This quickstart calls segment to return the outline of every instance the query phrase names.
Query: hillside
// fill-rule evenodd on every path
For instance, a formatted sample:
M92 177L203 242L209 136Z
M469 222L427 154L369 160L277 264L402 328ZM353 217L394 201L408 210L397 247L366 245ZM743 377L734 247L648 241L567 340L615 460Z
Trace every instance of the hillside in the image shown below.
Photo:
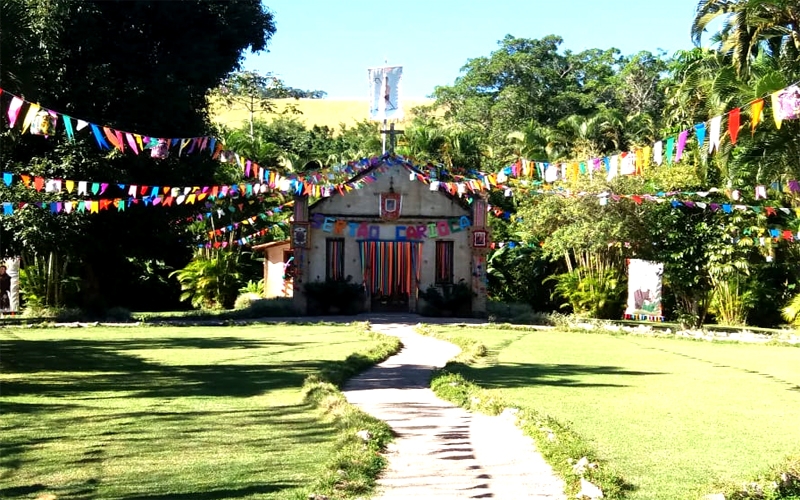
M368 118L369 104L367 100L306 99L288 99L286 100L277 100L279 111L285 108L286 103L294 103L302 113L296 116L310 127L314 125L327 126L336 129L342 124L353 126L358 122ZM217 123L227 126L235 126L245 123L248 118L248 113L244 107L231 109L221 106L212 105L213 120ZM412 108L421 105L430 104L433 100L410 100L405 102L406 120L410 118ZM256 114L259 119L271 120L280 114L260 113Z

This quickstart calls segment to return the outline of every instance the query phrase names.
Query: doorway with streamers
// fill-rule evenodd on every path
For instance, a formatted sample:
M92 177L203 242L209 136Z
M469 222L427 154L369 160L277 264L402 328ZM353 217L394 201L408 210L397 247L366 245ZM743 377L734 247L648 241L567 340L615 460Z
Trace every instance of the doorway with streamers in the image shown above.
M422 242L364 240L359 242L363 282L371 300L371 311L376 312L409 312L409 298L412 294L416 296L421 269Z

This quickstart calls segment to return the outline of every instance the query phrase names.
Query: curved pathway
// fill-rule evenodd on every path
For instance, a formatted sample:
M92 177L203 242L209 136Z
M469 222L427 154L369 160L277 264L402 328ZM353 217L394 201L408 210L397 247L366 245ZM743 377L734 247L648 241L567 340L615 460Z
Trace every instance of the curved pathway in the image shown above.
M372 324L374 330L399 337L405 346L401 352L349 381L344 392L348 400L370 414L388 423L398 436L388 449L389 465L379 483L379 500L405 500L410 498L451 499L489 498L500 499L565 499L563 482L554 475L551 468L536 450L533 441L522 433L509 418L487 416L469 412L437 398L429 387L431 372L458 354L459 349L453 344L414 333L410 323Z

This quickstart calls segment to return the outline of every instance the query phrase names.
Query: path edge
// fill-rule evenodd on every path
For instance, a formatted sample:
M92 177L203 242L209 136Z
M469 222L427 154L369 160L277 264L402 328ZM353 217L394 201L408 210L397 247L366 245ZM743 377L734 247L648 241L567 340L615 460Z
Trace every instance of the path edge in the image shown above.
M347 381L399 352L404 347L399 338L374 331L369 321L349 323L352 327L371 338L381 341L378 345L366 350L358 351L324 369L320 374L310 375L305 379L302 389L304 402L312 405L326 418L330 418L336 428L336 437L332 454L323 465L321 474L308 488L308 499L361 498L374 493L378 479L389 463L384 454L388 445L395 437L388 424L368 414L355 405L348 402L342 390Z
M466 379L456 371L456 366L465 366L487 356L489 351L483 343L463 337L438 335L428 324L420 323L414 327L415 333L450 342L461 348L461 353L447 363L443 368L434 370L430 385L436 396L468 410L492 416L508 414L527 437L532 438L538 451L553 469L556 475L564 481L567 497L575 498L586 482L596 485L603 493L603 499L620 500L627 498L627 492L633 490L633 485L627 482L621 474L599 457L597 453L585 439L566 425L529 407L509 402L495 396L474 382ZM586 465L578 467L578 461L586 457Z

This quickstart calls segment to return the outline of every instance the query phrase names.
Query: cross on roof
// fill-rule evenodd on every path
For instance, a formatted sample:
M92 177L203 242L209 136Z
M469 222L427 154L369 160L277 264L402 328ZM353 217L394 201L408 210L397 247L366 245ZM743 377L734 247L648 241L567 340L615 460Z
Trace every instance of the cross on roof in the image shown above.
M395 129L395 124L391 123L388 130L384 129L380 131L384 136L384 142L383 153L386 153L385 136L388 135L390 144L389 148L389 152L393 153L396 145L396 136L404 133L404 131Z

